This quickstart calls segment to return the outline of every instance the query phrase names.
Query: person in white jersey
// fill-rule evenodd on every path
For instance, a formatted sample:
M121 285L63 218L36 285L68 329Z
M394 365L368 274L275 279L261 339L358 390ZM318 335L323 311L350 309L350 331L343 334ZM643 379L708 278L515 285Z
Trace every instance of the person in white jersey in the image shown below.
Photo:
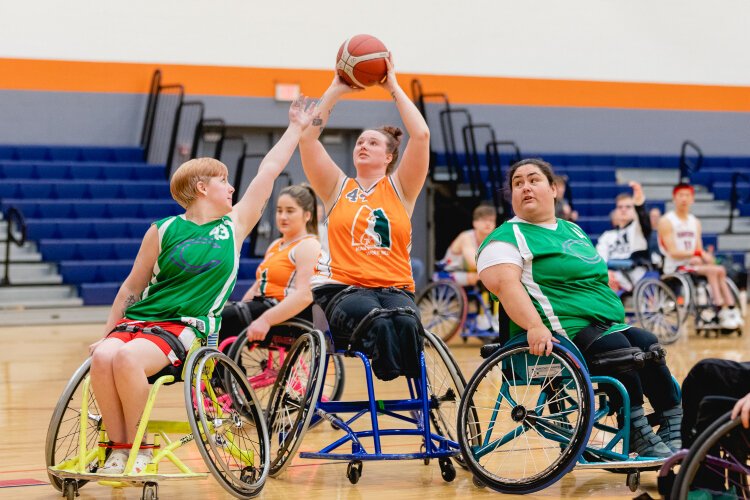
M703 248L701 223L690 211L694 201L694 187L685 183L680 183L673 188L674 210L668 212L660 219L658 228L660 249L664 257L663 271L667 274L682 270L705 276L712 291L713 304L720 327L731 330L741 328L744 321L726 281L726 268L715 263L714 256Z
M228 181L228 171L224 164L212 158L198 158L185 162L175 171L170 182L171 196L185 209L185 213L155 222L146 233L130 273L118 291L104 329L104 337L88 347L91 360L91 379L112 450L100 472L107 474L122 474L149 394L148 378L169 366L179 367L185 360L186 352L196 337L205 338L214 345L220 328L222 309L236 282L241 245L259 219L273 188L274 181L288 163L303 132L311 122L318 109L301 97L292 103L289 112L289 126L279 141L264 158L255 177L238 203L232 206L232 194L235 190ZM132 471L141 473L152 460L152 449L144 445L138 454Z
M680 426L682 415L679 396L665 359L666 354L653 333L626 324L623 304L608 285L607 266L585 233L574 223L555 217L555 198L557 194L551 166L540 159L528 159L515 163L508 172L509 188L515 217L500 226L480 246L477 264L481 282L497 296L510 317L510 335L514 336L526 331L530 354L548 355L553 349L553 331L571 339L582 353L593 375L611 375L624 385L630 397L630 449L641 456L666 457L680 447ZM658 417L659 429L656 434L643 411L644 394L648 398ZM639 368L636 359L648 360Z
M648 253L648 242L652 229L650 221L645 209L645 197L641 185L633 180L629 184L634 193L619 193L615 199L616 207L612 214L613 229L603 232L598 239L596 247L597 251L605 261L614 260L632 260L635 266L633 270L624 273L618 270L609 270L609 285L615 291L623 290L630 292L635 284L646 272L646 265L650 260Z

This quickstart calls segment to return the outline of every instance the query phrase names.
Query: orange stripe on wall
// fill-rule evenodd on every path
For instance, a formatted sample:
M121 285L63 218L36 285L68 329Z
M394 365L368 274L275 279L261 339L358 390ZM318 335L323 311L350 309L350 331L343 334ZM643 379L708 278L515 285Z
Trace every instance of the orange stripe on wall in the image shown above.
M0 89L10 90L133 93L147 93L151 76L156 67L162 69L163 83L182 83L187 94L272 98L274 93L274 82L299 83L304 93L318 97L331 81L332 71L322 70L183 65L8 59L0 59ZM612 108L667 110L750 112L750 87L613 82L462 76L399 74L400 83L406 90L412 78L419 77L426 92L442 92L447 94L452 102L458 104ZM351 99L386 100L390 97L383 91L377 89L353 95Z

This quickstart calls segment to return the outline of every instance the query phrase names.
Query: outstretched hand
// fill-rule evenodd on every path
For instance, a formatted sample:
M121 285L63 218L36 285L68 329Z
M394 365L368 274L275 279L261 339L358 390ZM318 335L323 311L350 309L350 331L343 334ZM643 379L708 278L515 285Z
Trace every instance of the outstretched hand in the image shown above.
M300 93L300 96L292 102L289 111L289 118L290 124L298 125L303 130L308 127L318 113L317 101L306 97Z
M334 71L334 76L332 81L328 88L327 93L331 93L337 96L341 96L348 93L359 92L363 91L364 89L357 87L351 86L344 81L339 75L337 71Z
M643 192L641 184L635 181L630 181L629 184L633 191L633 201L636 206L639 206L645 203L645 196Z
M397 89L399 85L397 81L393 60L393 56L391 52L389 52L389 56L386 60L387 70L387 74L386 78L384 82L377 84L391 92Z

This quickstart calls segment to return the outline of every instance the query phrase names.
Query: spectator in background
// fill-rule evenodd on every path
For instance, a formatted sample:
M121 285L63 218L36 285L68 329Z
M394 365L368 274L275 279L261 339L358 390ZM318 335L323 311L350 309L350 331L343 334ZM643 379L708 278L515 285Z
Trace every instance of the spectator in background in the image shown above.
M649 210L649 218L651 225L652 231L649 237L647 238L648 242L648 250L651 257L651 262L656 266L661 267L663 263L663 256L660 251L658 241L658 226L662 213L659 207L654 207Z
M450 272L454 280L462 286L473 286L477 284L478 276L476 269L476 253L478 248L487 236L496 228L497 212L493 205L481 204L472 211L472 229L462 231L450 244L442 261L445 271Z
M577 211L573 210L571 206L565 198L565 194L567 186L567 176L555 175L554 178L554 183L557 189L557 195L555 201L555 217L574 222L578 220L578 215Z
M628 193L620 193L616 198L616 207L611 214L613 229L606 231L599 237L596 249L600 256L606 261L615 260L632 260L636 267L626 275L621 271L608 270L610 287L615 291L621 290L632 291L633 285L647 272L645 267L650 261L647 241L652 231L651 223L645 209L645 196L639 182L631 181L629 185L633 191L632 195Z

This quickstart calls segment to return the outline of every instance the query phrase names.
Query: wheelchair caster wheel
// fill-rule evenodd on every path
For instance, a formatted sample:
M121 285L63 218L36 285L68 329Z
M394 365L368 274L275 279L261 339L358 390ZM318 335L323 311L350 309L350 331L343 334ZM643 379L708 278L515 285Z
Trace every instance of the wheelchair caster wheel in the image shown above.
M429 465L430 461L431 461L430 457L424 457L423 460L424 465ZM423 443L420 447L420 451L421 453L425 453L426 452L426 448L424 444Z
M141 500L158 500L158 483L152 482L146 482L143 487L143 490Z
M478 477L474 476L472 477L472 481L475 487L482 489L486 488L486 484L481 481Z
M361 476L362 472L363 465L361 461L356 460L354 461L350 461L347 468L347 477L351 484L357 484Z
M62 492L66 500L73 500L79 495L78 490L78 484L76 480L68 479L64 480Z
M439 458L439 464L442 478L447 482L452 482L456 477L456 471L450 459L451 458Z
M626 484L631 492L635 492L640 485L640 471L635 471L637 472L627 473Z

